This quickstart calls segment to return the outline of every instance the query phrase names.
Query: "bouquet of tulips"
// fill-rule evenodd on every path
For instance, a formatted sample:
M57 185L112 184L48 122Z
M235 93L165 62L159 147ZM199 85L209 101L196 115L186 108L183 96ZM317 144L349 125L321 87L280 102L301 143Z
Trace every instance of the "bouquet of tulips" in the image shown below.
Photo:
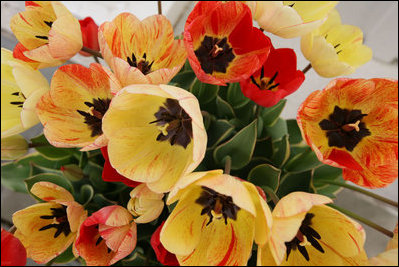
M358 27L342 23L334 1L316 2L249 1L245 2L197 2L186 21L183 33L176 34L167 18L161 14L151 16L141 21L128 11L98 26L89 17L79 22L61 2L25 1L26 10L13 16L9 26L19 42L12 51L1 48L1 159L1 183L15 191L29 193L38 203L13 213L11 230L1 232L2 265L25 265L27 257L41 264L64 263L76 260L83 265L298 265L398 265L397 226L394 231L375 226L379 230L392 238L385 252L370 260L364 251L365 231L353 218L367 224L362 218L333 204L337 192L344 187L374 195L345 182L350 181L362 187L379 188L389 185L398 177L398 81L385 78L363 79L333 78L324 89L313 91L299 108L296 119L282 119L280 115L286 103L285 97L299 89L311 67L321 76L331 78L348 75L372 58L372 50L363 44L363 33ZM301 51L310 64L302 71L298 69L294 49L279 47L268 38L271 34L284 38L300 37ZM94 58L91 65L63 64L77 53ZM19 134L40 122L44 133L28 140ZM58 66L50 82L41 74L40 69ZM381 200L397 205L380 196Z

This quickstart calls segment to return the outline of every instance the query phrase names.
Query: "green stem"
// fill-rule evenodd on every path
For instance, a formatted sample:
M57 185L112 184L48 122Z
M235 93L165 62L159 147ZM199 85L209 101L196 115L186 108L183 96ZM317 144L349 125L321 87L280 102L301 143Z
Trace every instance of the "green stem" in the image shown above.
M310 63L302 70L303 74L307 74L305 73L308 72L312 67L311 63Z
M97 64L98 62L100 64L98 57L93 55L93 57Z
M275 205L279 202L279 198L272 189L266 186L261 186L261 187L265 192L271 199Z
M231 166L231 158L232 157L228 156L226 158L225 164L225 168L224 173L226 174L230 174Z
M381 226L374 223L354 213L343 208L337 206L333 204L328 204L328 205L337 210L350 217L359 221L384 234L391 238L392 238L394 234L390 231Z
M83 46L81 50L90 54L99 58L103 59L103 58L100 52L93 50L87 47L85 47Z
M255 113L256 118L259 118L260 112L260 105L256 104Z
M157 1L158 5L158 14L161 15L162 15L162 3L161 2L163 1Z
M398 207L398 203L394 201L381 196L368 191L358 187L350 185L346 183L334 181L324 180L317 180L317 183L321 183L328 184L337 185L358 192L376 199L386 203L395 207Z

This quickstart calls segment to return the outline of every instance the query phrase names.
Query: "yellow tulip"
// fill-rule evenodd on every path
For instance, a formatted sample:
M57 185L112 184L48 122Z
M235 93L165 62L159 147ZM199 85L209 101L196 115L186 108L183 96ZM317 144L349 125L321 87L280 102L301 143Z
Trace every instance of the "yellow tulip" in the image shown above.
M17 59L13 58L12 52L2 47L1 52L1 138L9 137L9 136L20 133L36 125L39 121L35 111L35 106L40 97L49 90L49 86L45 77L38 71L33 69L26 63Z
M55 184L48 182L36 182L31 189L31 193L46 202L33 205L17 212L13 214L12 220L17 229L14 235L20 240L26 249L28 256L38 263L42 264L46 263L66 250L74 241L80 226L87 216L87 211L84 210L83 206L77 203L69 191Z
M334 8L338 1L246 1L246 4L251 8L253 19L257 21L261 28L278 36L285 38L292 38L305 35L320 26L324 21L328 13Z
M398 266L398 223L393 231L394 235L393 237L388 243L385 251L370 259L369 260L369 266Z
M130 85L121 90L113 99L108 110L103 119L102 129L108 141L108 154L111 165L122 175L131 180L146 183L150 190L159 193L168 192L182 175L192 172L202 160L205 154L207 138L198 101L192 94L180 88L167 85Z
M334 209L324 205L332 200L324 196L302 192L294 192L282 198L277 204L272 213L273 219L270 241L258 249L258 265L304 266L343 265L363 265L367 263L367 257L363 247L365 239L365 233L361 225L353 221Z
M345 25L341 24L341 20L338 11L334 9L329 15L324 24L319 28L301 38L301 49L303 54L310 62L315 71L322 77L333 77L352 74L360 66L372 59L372 50L363 44L363 33L360 28L350 25Z
M131 191L130 195L131 199L128 203L127 208L131 214L135 217L135 223L147 223L152 221L159 217L164 207L164 203L162 199L165 194L161 194L153 192L144 184L140 184L135 188Z
M246 265L252 250L252 245L254 241L259 244L267 241L271 223L271 213L265 202L259 194L254 185L246 182L242 182L236 178L229 175L224 175L221 170L192 173L182 178L170 193L166 204L170 204L178 200L177 205L166 221L160 233L160 241L167 250L176 255L180 265L200 266L225 265Z
M15 57L27 62L36 68L43 68L60 65L64 62L72 57L82 49L82 35L79 22L65 7L63 4L57 1L25 1L26 11L21 12L12 17L10 23L10 27L19 42L14 50L14 57Z
M120 81L123 86L134 84L167 84L179 71L183 65L187 57L183 42L183 40L174 40L173 28L167 17L160 15L156 15L148 17L142 21L136 18L133 14L127 13L121 13L111 22L105 22L99 28L99 43L102 55Z
M24 137L20 135L14 135L9 137L3 138L1 138L1 159L4 160L13 160L18 158L22 156L28 152L28 144Z

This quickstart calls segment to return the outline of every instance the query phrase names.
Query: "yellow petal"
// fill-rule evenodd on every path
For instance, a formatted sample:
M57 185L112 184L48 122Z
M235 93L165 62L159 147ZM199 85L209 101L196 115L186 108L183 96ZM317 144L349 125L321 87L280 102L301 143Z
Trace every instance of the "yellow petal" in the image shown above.
M375 257L369 259L369 266L398 266L398 250L396 247L395 249L391 249L381 253Z
M394 237L388 242L386 250L397 248L398 248L398 224L397 224L393 232L394 233Z
M32 194L45 201L53 201L58 203L69 202L74 202L74 199L72 195L69 191L62 187L52 183L48 182L37 182L32 186L31 191Z

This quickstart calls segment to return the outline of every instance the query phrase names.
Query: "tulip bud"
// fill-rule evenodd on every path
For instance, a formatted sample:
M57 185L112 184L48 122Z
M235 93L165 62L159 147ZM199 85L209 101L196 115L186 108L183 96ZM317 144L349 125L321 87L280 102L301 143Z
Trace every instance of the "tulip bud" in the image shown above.
M65 177L70 180L73 181L77 181L81 180L84 176L83 172L81 168L75 164L69 164L64 166L63 167L62 165L60 169Z
M141 184L131 191L130 195L131 199L128 203L127 208L131 214L135 217L135 223L147 223L154 220L159 217L163 209L164 205L163 198L164 194L152 192L145 184Z
M1 139L1 159L4 160L13 160L18 158L22 156L27 153L28 149L28 144L24 137L20 135L14 135L12 136L7 137Z

